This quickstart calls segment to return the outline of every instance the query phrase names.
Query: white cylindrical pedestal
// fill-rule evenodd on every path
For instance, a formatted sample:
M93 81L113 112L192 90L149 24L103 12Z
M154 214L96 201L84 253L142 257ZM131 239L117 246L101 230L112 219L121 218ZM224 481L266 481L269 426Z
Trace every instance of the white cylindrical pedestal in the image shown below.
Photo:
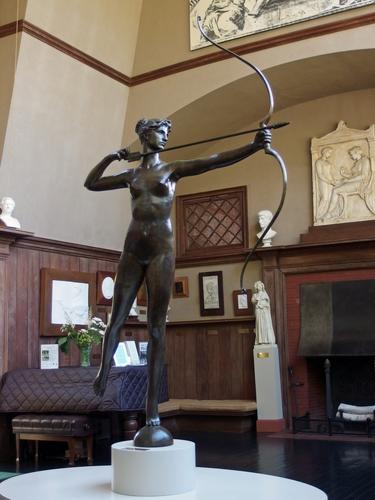
M112 445L112 489L115 493L132 496L164 496L185 493L195 488L195 444L189 441L181 440L174 440L174 444L170 446L150 448L143 448L135 447L132 441L119 442Z

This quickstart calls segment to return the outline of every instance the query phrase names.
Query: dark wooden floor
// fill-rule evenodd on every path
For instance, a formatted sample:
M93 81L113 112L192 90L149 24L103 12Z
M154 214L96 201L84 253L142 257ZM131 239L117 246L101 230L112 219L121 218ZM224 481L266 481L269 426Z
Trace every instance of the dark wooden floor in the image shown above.
M368 441L343 441L302 439L299 435L297 439L259 435L254 433L244 434L208 433L191 433L175 436L179 438L193 440L197 446L197 466L243 470L279 476L305 482L320 488L328 494L329 500L375 500L375 439ZM64 466L64 460L46 460L41 457L41 469ZM1 456L0 470L15 470L14 463L9 463ZM95 458L95 465L109 463L109 452ZM33 470L31 463L23 463L20 471L27 472ZM78 465L84 465L83 461Z

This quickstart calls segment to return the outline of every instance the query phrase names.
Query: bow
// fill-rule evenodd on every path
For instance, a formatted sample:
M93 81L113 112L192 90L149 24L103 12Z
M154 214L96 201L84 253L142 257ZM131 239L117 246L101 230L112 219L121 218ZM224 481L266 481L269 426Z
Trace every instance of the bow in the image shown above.
M283 185L281 197L278 207L271 220L264 230L254 246L247 255L240 276L240 289L244 292L243 280L245 271L248 263L258 247L262 242L265 236L278 217L283 206L286 194L287 182L287 170L283 159L279 153L271 147L271 144L267 142L264 146L265 153L274 157L277 161L281 170ZM272 127L267 127L274 111L274 97L270 83L262 71L256 66L243 58L231 50L223 47L208 36L202 28L200 15L197 18L197 24L200 32L203 37L214 46L236 58L256 72L262 81L267 91L269 102L269 107L266 115L260 120L259 125L261 129L266 129Z

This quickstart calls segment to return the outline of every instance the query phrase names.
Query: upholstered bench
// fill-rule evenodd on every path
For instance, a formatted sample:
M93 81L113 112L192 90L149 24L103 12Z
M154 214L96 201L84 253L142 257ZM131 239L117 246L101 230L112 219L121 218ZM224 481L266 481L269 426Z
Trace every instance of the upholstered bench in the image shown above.
M12 429L16 436L16 462L18 467L20 459L20 440L27 440L35 441L35 464L38 465L38 445L39 441L62 441L68 443L69 453L69 465L74 465L76 439L85 439L87 443L87 461L90 466L93 462L93 435L94 431L92 421L88 416L80 415L60 415L38 414L26 414L17 416L12 419Z

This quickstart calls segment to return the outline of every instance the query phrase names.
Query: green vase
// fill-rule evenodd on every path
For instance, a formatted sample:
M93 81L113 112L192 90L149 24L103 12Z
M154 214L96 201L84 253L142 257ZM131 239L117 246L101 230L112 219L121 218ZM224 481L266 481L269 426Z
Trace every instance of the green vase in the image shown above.
M90 358L91 354L92 346L86 346L84 347L80 347L80 366L83 367L89 367L90 365Z

